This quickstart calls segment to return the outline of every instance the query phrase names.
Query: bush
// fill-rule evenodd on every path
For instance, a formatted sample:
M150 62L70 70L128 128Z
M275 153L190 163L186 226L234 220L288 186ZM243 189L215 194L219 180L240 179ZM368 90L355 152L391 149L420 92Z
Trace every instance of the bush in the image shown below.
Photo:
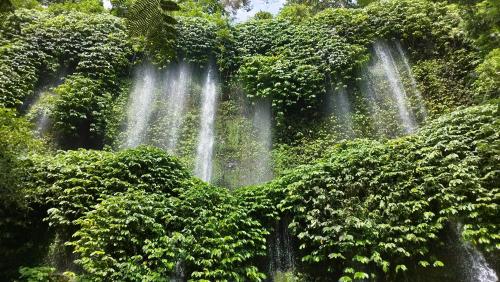
M9 15L3 23L1 32L5 41L0 48L0 97L0 103L9 107L18 106L34 93L35 87L39 84L56 83L60 76L76 72L83 73L88 77L101 80L108 87L116 87L117 78L125 72L129 64L129 59L131 48L127 40L123 20L107 14L90 14L78 12L67 12L60 14L54 14L49 11L26 10L20 9Z
M21 189L22 184L21 180L27 169L25 160L31 153L43 151L42 143L34 138L30 125L24 118L17 116L14 110L0 107L0 251L3 255L0 261L0 272L5 279L14 278L18 267L22 264L30 262L39 256L39 242L44 236L43 232L38 232L39 225L44 225L37 222L41 216L29 210L25 196ZM35 237L30 236L35 233L39 235Z
M325 149L324 158L310 165L301 166L262 188L247 189L241 194L248 209L268 227L270 217L290 218L289 227L297 243L296 251L300 257L299 269L312 277L352 279L379 276L386 280L398 281L406 270L418 267L443 266L434 248L439 242L446 223L465 223L463 236L486 251L495 251L500 239L495 217L498 206L495 199L499 191L499 125L499 103L495 102L485 105L458 111L434 121L420 130L418 134L385 142L362 140L348 142Z
M476 91L476 99L480 101L485 101L489 99L495 99L500 98L500 47L491 51L486 57L483 63L482 63L477 67L476 72L478 73L478 77L474 84Z
M158 193L165 195L178 195L184 188L184 182L189 178L189 174L176 159L165 154L162 150L148 147L139 147L135 149L126 150L115 154L110 152L81 150L64 152L51 157L43 156L33 156L32 161L32 167L27 175L27 188L29 192L34 194L33 200L39 199L40 204L48 208L48 223L62 230L74 231L74 221L92 209L95 204L116 193L122 193L128 190L143 190L147 192Z
M141 191L133 191L107 198L92 211L77 221L81 229L75 233L76 240L70 243L81 257L77 262L82 265L89 279L99 281L110 279L124 281L166 281L171 277L182 278L192 280L238 280L260 281L265 277L251 262L260 256L264 256L266 232L258 222L249 218L245 211L236 205L233 197L224 189L198 184L177 197L173 197Z
M107 126L107 121L110 115L113 100L113 96L105 89L103 84L99 80L95 80L78 75L66 78L65 82L53 90L57 96L51 115L54 125L54 129L62 146L68 148L76 148L80 147L101 148Z

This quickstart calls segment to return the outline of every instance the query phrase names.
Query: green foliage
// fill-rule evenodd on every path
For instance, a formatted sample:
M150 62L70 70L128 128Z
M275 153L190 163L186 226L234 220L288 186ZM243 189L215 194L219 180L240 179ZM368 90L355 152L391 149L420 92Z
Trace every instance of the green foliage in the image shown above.
M6 0L5 2L9 3L9 1L13 9L21 9L23 8L28 9L32 9L39 8L40 6L39 2L35 0Z
M70 11L77 11L87 13L100 13L104 12L104 7L103 9L102 1L98 0L82 0L77 2L69 1L58 3L53 3L46 8L51 12L55 14L61 14Z
M495 103L459 111L438 119L425 127L416 135L381 143L376 141L362 140L340 144L327 149L326 157L314 164L300 167L268 185L267 189L258 188L253 191L265 194L266 206L278 206L279 212L291 217L290 229L298 241L302 267L310 270L313 276L321 275L321 271L327 270L326 277L344 274L346 278L355 279L365 275L365 265L377 270L371 274L383 275L387 280L398 280L399 274L420 261L429 261L440 267L441 262L436 262L432 247L439 239L445 223L459 221L465 223L464 236L489 251L494 251L498 245L498 226L494 223L497 209L498 185L499 109L499 103ZM261 219L271 213L257 203L251 203L252 208ZM282 198L274 196L282 190Z
M43 237L43 234L38 233L38 238L32 238L30 235L38 226L30 221L36 220L36 216L30 212L27 206L25 196L21 191L21 178L26 172L25 160L31 152L41 151L43 148L41 142L35 139L31 130L30 124L23 118L17 116L14 110L0 107L0 252L4 255L0 259L0 273L7 279L15 274L17 268L20 264L30 262L33 258L37 256L37 250L32 245L36 246L37 240Z
M217 18L224 16L226 12L224 7L228 7L221 1L213 0L189 0L178 3L180 7L180 11L175 13L176 15L192 17ZM236 4L240 1L234 1L229 4Z
M474 17L469 22L470 27L472 34L476 37L476 41L479 46L486 50L490 50L496 48L500 45L500 2L493 0L485 0L476 4Z
M256 219L252 219L248 213L226 189L213 187L191 180L188 173L173 159L158 149L141 147L115 153L83 150L60 153L54 157L41 156L32 158L33 168L29 171L26 188L32 196L31 205L38 203L48 209L47 221L66 241L75 230L74 240L69 244L79 256L77 262L85 269L85 278L98 281L105 279L125 281L158 281L174 275L176 267L182 267L188 278L195 280L239 280L260 281L265 277L253 264L254 260L265 255L265 238L268 233Z
M287 0L287 6L289 6L297 4L311 7L312 10L316 12L324 9L331 8L337 8L354 6L355 1L349 0Z
M310 103L314 103L319 102L316 95L325 93L323 85L324 78L320 71L315 67L310 65L301 65L297 66L290 61L279 57L261 56L254 56L247 61L240 70L239 74L243 77L246 82L244 87L246 91L251 98L271 98L273 101L273 107L277 112L277 116L278 124L284 122L286 111L291 105L295 104L302 99ZM304 112L307 108L302 107L300 112ZM312 104L307 106L311 110ZM296 109L293 107L291 111Z
M158 149L146 147L140 147L136 149L127 150L114 154L109 152L78 150L59 154L52 157L42 156L36 156L32 158L33 163L26 182L28 191L36 196L32 199L38 201L49 208L47 219L50 225L72 228L74 220L78 219L86 212L92 210L93 206L108 196L131 189L136 189L168 195L176 195L183 186L183 182L190 176L176 160Z
M20 278L30 282L41 281L51 281L50 276L55 272L55 268L49 267L37 267L33 268L22 267L20 270L21 277Z
M500 98L500 47L491 51L486 57L484 61L477 67L476 72L478 73L478 77L474 84L476 91L477 95L476 99L480 101L484 101L489 99L493 99Z
M108 92L101 81L84 77L80 75L74 75L66 78L65 82L54 89L57 98L55 100L51 115L56 133L61 142L64 147L76 148L81 147L92 147L97 148L101 147L107 127L107 120L109 119L113 102L113 98L112 94Z
M349 76L355 68L364 59L362 47L348 44L344 39L331 34L325 26L314 23L299 25L293 25L286 21L275 20L273 23L267 23L260 25L250 23L242 28L243 35L248 35L238 49L242 53L243 63L238 72L247 96L252 99L261 98L271 98L278 125L282 125L288 117L295 115L304 117L316 113L326 92L326 84L327 76L338 77ZM253 36L261 36L262 34L269 35L270 39L250 43ZM285 29L281 28L285 25L290 25ZM280 42L275 42L276 38Z
M272 19L273 17L273 15L271 13L263 11L260 11L256 13L253 17L253 19L257 20L261 20Z
M77 261L88 274L90 280L99 281L107 279L117 281L165 281L174 268L176 262L175 258L176 252L175 245L177 240L175 236L169 237L163 223L165 217L171 213L166 197L158 194L153 194L142 191L136 191L123 194L118 194L106 199L84 217L75 222L82 228L75 233L76 242L71 243L80 257Z
M456 3L460 9L466 21L466 25L465 25L468 35L475 40L476 45L480 48L483 53L486 53L497 47L500 43L500 5L498 1L492 0L462 1L450 1L448 2Z
M498 5L492 0L480 1L468 16L460 5L450 5L442 1L378 1L358 9L326 9L347 1L301 2L287 5L275 19L262 12L246 23L230 26L219 2L210 0L180 2L182 10L171 14L178 6L170 1L151 0L117 3L113 12L128 17L128 32L124 20L104 12L98 0L52 4L45 10L20 9L0 15L0 105L13 108L32 98L35 91L48 84L54 85L53 94L39 107L51 115L54 130L64 148L85 147L99 148L115 139L126 102L127 85L122 78L128 74L132 47L127 37L134 36L135 50L162 66L178 58L202 68L214 60L231 87L240 83L251 102L270 99L278 127L274 152L275 170L281 178L267 184L236 189L235 193L195 181L177 160L158 149L143 147L116 152L80 150L28 156L39 148L25 119L17 117L14 110L0 109L0 251L6 259L0 261L0 271L10 278L19 265L36 265L39 255L46 253L47 226L76 253L85 280L160 281L171 279L183 269L184 279L200 281L262 281L267 242L277 221L288 224L297 248L299 278L349 281L365 279L403 280L406 272L422 267L446 267L435 250L448 223L464 223L463 237L487 252L499 251L498 217L500 130L498 102L458 111L431 122L415 135L389 141L359 140L337 144L343 138L338 121L324 117L323 106L336 87L348 86L356 135L373 137L369 114L358 83L368 60L370 46L378 40L399 40L409 53L417 85L426 100L431 119L461 106L498 98L498 21ZM258 146L248 118L231 89L224 89L218 113L215 182L232 187L251 182L256 175L245 176L246 165L256 166ZM191 163L199 117L197 110L191 110L184 120L178 154ZM21 280L70 280L49 267L21 268ZM278 275L274 279L297 280L293 274ZM482 64L481 54L490 52Z
M17 106L31 98L38 87L49 84L58 85L62 76L74 74L66 78L64 83L55 89L56 98L51 108L50 116L54 118L54 130L62 146L67 148L84 147L100 148L103 144L103 137L106 133L109 114L119 91L120 77L124 75L129 64L130 47L122 20L106 14L88 14L79 12L55 11L48 9L47 11L19 10L9 16L4 24L2 32L7 41L0 49L0 76L3 78L0 83L0 103L10 107Z
M44 266L40 266L36 267L21 267L19 271L20 275L20 281L33 282L68 282L75 281L76 275L72 272L65 272L61 274L56 273L56 269L52 267Z
M420 82L420 88L428 100L433 102L428 104L428 111L430 115L435 117L452 110L462 105L469 105L473 104L475 95L471 85L473 79L472 76L477 60L477 55L463 50L459 50L448 54L447 58L437 58L418 62L413 68L415 78Z
M312 16L312 12L310 7L306 5L302 4L291 4L293 5L288 5L282 8L278 14L278 18L288 19L292 22L296 23L301 22Z
M41 143L34 138L30 124L23 118L17 116L13 110L0 107L0 196L0 205L3 206L4 202L12 201L16 196L16 192L19 174L23 172L18 170L22 165L22 159L26 157L31 152L41 149Z
M128 20L129 31L131 36L140 36L145 38L146 50L149 54L157 63L165 65L169 61L163 61L163 58L170 58L173 51L173 44L176 34L175 26L177 22L171 13L180 9L176 2L168 0L134 0L129 8L126 15Z
M178 56L189 62L190 62L203 66L207 64L209 60L213 55L217 47L217 24L208 20L208 19L196 17L183 17L179 19L179 23L178 28L179 34L176 45L177 47Z
M130 47L128 43L122 20L106 14L89 14L78 12L67 12L57 15L47 11L21 10L9 15L3 25L1 30L3 38L7 41L0 47L0 103L9 107L13 107L22 103L26 98L30 97L38 84L57 79L58 74L69 74L74 72L83 73L88 77L101 80L108 87L116 87L117 78L124 73L129 63Z
M174 276L176 267L182 267L187 279L198 281L215 280L219 281L236 280L260 281L264 276L254 266L248 265L252 258L263 255L266 231L262 229L258 222L249 218L244 210L234 205L234 198L224 189L209 187L198 184L177 197L170 197L137 191L111 197L102 202L96 209L77 221L82 228L75 234L76 241L71 243L82 257L78 261L88 273L88 278L99 281L103 278L124 281L162 281Z
M291 5L284 9L277 19L252 20L236 26L234 46L236 56L229 67L235 69L249 98L270 97L273 101L273 108L278 124L286 128L293 123L297 124L296 116L301 117L303 122L319 116L328 89L341 85L355 86L363 73L364 64L369 58L368 47L381 38L398 38L407 46L414 61L420 67L416 71L417 81L422 83L424 97L436 102L434 109L429 110L432 115L452 110L459 105L472 104L470 86L473 78L470 74L477 64L478 58L472 48L472 42L463 30L464 21L460 15L460 10L454 6L431 2L423 1L392 1L373 4L361 9L327 9L308 19L302 17L286 16L289 9L291 14L302 11L304 7Z
M14 8L11 2L9 1L2 1L0 4L0 14L1 12L0 17L0 23L3 19L3 13L5 13L12 11Z

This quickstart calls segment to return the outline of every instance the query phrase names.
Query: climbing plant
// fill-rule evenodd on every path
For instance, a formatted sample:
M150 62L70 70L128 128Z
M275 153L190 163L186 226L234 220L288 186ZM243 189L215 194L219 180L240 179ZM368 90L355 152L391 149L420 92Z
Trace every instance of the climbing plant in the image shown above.
M330 147L322 159L316 160L314 164L300 167L263 188L257 188L251 193L245 192L244 197L258 201L249 205L259 218L265 219L278 213L291 218L289 226L298 243L299 268L313 277L329 277L333 275L344 281L378 276L391 281L400 279L405 271L415 266L424 267L441 267L442 263L431 247L439 240L447 222L460 222L465 224L463 236L488 251L494 251L498 242L498 227L494 223L494 215L498 206L495 199L498 194L498 166L495 160L498 153L498 102L487 105L463 110L441 118L421 130L417 135L385 142L362 140L344 143Z
M5 279L16 278L17 267L22 264L32 263L44 251L40 247L40 242L44 236L43 232L38 232L41 222L37 222L38 215L30 211L25 194L21 192L21 180L27 169L25 161L30 154L36 152L43 153L44 149L43 143L35 138L28 121L24 118L19 116L14 110L0 107L0 252L4 254L0 261L0 271ZM37 232L37 238L30 235Z
M19 10L9 15L3 24L2 36L8 40L1 48L1 68L0 73L2 77L0 84L2 104L11 107L19 105L27 98L33 95L39 83L56 83L60 76L76 72L85 73L88 77L101 80L107 87L115 87L119 76L124 74L129 63L130 49L122 20L105 14L90 14L78 12L69 12L55 15L48 11L24 10Z

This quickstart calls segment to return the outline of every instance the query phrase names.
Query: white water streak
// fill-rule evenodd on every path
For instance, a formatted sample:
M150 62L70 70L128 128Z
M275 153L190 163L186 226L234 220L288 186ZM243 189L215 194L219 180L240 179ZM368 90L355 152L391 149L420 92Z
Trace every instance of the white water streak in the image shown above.
M496 273L489 265L482 253L470 243L461 241L461 248L463 248L462 256L464 266L469 267L465 271L467 281L474 282L478 281L483 282L498 282L498 277ZM456 235L461 238L463 224L457 223L455 229Z
M152 112L151 106L152 107L154 99L154 93L156 82L156 74L152 67L144 67L137 72L132 92L131 92L129 100L127 124L125 147L135 147L146 142L146 133Z
M283 273L293 271L295 266L294 259L294 255L291 237L286 222L282 220L275 225L274 233L270 241L269 250L269 255L270 259L269 264L269 271L274 277L276 274Z
M374 84L375 84L368 68L364 68L362 71L363 83L362 81L361 88L364 96L366 97L373 124L374 129L375 129L378 136L384 136L384 123L381 116L380 109L379 105L377 103L378 101L375 89L374 88Z
M169 133L167 139L164 144L168 151L174 152L177 146L180 128L182 127L186 105L187 96L189 95L189 85L191 81L191 71L188 65L182 63L176 68L171 70L171 74L167 76L165 88L166 88L167 110L166 114L168 115L169 121L168 128L166 129Z
M109 10L111 10L113 6L110 0L102 0L102 2L104 9Z
M352 111L350 102L348 96L347 90L345 87L341 87L334 92L335 109L336 115L338 116L341 123L343 127L343 131L350 137L354 137L354 134L352 118Z
M407 133L413 132L417 128L413 115L410 111L407 104L407 96L399 73L395 62L390 52L389 48L385 42L378 41L374 45L375 53L383 69L391 90L392 94L397 106L400 119Z
M404 65L405 70L408 74L413 92L415 95L417 99L418 105L422 114L424 118L424 120L427 116L427 109L426 109L424 100L421 93L418 89L416 81L414 77L407 57L401 45L397 40L395 44L400 57L401 57Z
M255 176L252 184L256 184L265 182L271 180L273 177L271 152L272 146L272 115L271 102L268 100L260 100L255 104L253 120L253 126L256 131L259 144L262 146L255 157L257 158L254 170Z
M217 106L217 85L214 76L212 67L209 67L207 73L206 80L203 87L202 96L202 101L200 119L200 131L198 139L198 144L196 158L195 175L207 182L211 182L212 172L212 159L214 147L214 131L215 117Z
M50 113L51 109L47 107L49 106L44 101L52 94L50 91L40 91L37 96L36 99L30 107L28 115L34 117L35 126L35 130L38 136L41 137L47 133L49 129L51 123L50 118Z

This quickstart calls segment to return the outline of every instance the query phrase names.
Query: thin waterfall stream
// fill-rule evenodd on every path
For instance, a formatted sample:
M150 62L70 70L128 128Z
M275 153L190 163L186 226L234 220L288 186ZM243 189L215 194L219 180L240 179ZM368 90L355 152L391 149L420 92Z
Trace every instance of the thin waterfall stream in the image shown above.
M102 0L103 8L106 10L111 10L113 7L111 0Z
M397 42L390 44L384 41L377 41L373 44L372 53L372 58L368 65L363 69L361 74L363 78L360 89L367 103L373 122L373 126L378 136L391 136L393 137L414 132L419 127L411 100L417 103L419 118L420 121L424 120L426 115L426 111L422 96L418 89L407 58L400 44ZM409 85L405 85L404 80L409 81ZM391 48L392 44L397 47Z
M251 184L256 184L263 183L272 179L273 177L271 152L272 146L272 123L271 100L258 100L254 106L253 125L256 132L257 141L260 143L260 147L257 153L257 159L254 168L254 172L255 176Z
M151 66L142 66L136 74L133 88L131 93L127 115L127 125L125 145L127 147L135 147L146 142L146 135L150 118L152 114L152 108L154 100L154 92L156 88L156 81L157 79L155 71Z
M214 70L212 66L209 66L207 71L206 78L203 87L201 100L200 125L196 155L195 171L195 175L207 182L210 182L212 177L212 160L214 148L214 130L215 118L217 107L217 85Z
M186 105L189 94L189 88L192 78L192 72L189 65L185 63L180 63L179 65L167 71L167 78L165 82L164 98L167 103L165 111L160 113L168 119L168 123L164 131L167 135L162 139L162 146L169 152L174 153L176 149L179 137L179 132L181 129L186 109Z
M37 97L30 107L29 106L28 115L31 116L35 124L35 129L36 133L39 137L43 137L49 130L51 125L50 114L51 108L50 110L49 105L44 105L46 99L50 98L54 94L49 91L40 91L37 95Z
M402 60L405 72L406 72L409 78L411 85L412 90L417 100L419 109L424 119L427 117L427 109L426 109L424 100L420 91L418 90L417 83L413 74L406 54L402 47L400 42L399 41L395 41L395 45L398 52L398 54Z
M406 133L411 133L417 128L413 115L408 108L407 95L394 59L386 42L379 41L374 44L375 54L383 69L392 94L397 106L399 116L403 126L404 126Z
M269 251L269 273L271 274L273 281L287 281L287 273L292 273L295 267L294 254L292 243L292 239L290 234L286 220L281 220L275 224L274 231L272 235L269 239L268 245Z
M483 254L474 246L470 243L459 240L458 244L459 252L464 268L463 271L464 281L469 282L474 282L478 281L485 282L498 282L498 277L495 271L490 266L486 260ZM461 238L461 235L463 227L463 223L456 223L454 230L457 238Z
M346 87L339 87L334 93L334 107L335 113L339 120L340 125L342 126L341 131L348 137L354 137L355 135L353 127L352 115L352 111Z

